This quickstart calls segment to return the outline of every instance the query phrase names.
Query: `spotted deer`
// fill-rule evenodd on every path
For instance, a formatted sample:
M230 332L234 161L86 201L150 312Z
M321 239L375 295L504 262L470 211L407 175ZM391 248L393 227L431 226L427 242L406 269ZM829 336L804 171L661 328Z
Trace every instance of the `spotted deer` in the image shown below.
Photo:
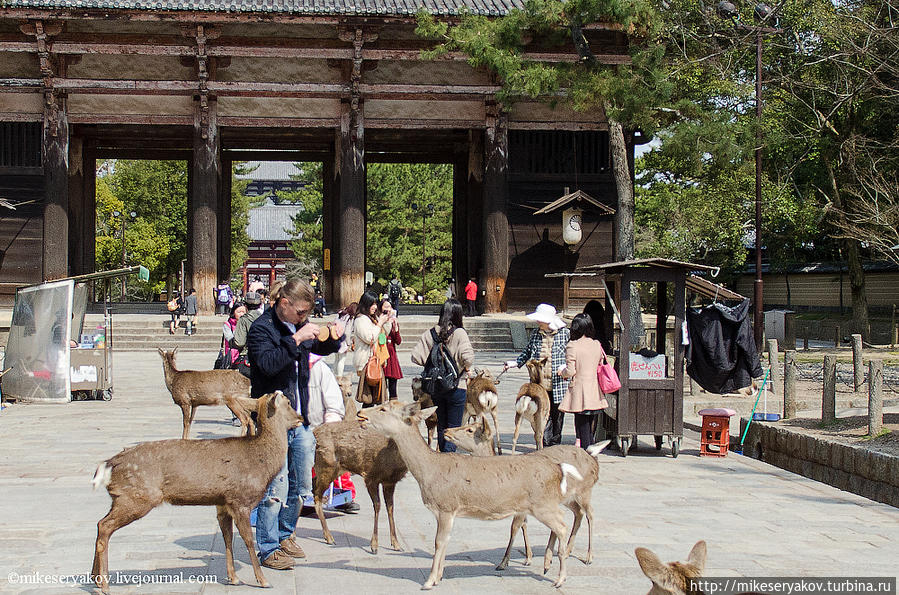
M524 419L528 420L533 430L535 439L536 449L539 450L543 448L543 433L549 418L550 410L550 399L548 393L541 383L543 379L543 371L546 358L539 360L534 359L530 360L526 364L530 378L529 382L522 385L519 390L515 405L515 425L513 437L512 453L515 453L521 424Z

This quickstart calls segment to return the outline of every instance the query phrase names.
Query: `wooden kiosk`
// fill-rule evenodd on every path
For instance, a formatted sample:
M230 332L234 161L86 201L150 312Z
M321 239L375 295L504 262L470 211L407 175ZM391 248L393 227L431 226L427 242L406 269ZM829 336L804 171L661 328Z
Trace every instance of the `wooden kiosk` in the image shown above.
M622 386L618 393L606 396L610 405L600 416L597 432L613 438L624 457L635 444L638 435L654 435L656 450L661 450L664 437L668 437L673 458L678 456L683 434L684 347L683 340L687 288L705 294L716 285L687 273L691 271L714 271L715 267L658 258L651 258L585 266L569 273L553 273L547 277L600 276L605 290L607 336L612 337L613 320L610 312L616 314L620 325L619 353L616 366ZM632 336L630 317L618 314L630 310L630 285L637 282L656 283L656 344L651 346L659 356L651 358L632 352L637 346L630 346L625 338ZM673 344L668 354L666 327L670 309L668 291L669 284L673 284Z

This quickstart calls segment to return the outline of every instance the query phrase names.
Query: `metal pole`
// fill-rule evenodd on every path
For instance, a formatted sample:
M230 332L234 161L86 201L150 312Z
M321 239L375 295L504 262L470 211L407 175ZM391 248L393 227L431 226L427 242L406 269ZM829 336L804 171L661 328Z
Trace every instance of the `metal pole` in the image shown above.
M763 290L762 267L761 226L762 215L761 208L761 198L762 190L761 186L762 168L761 139L762 105L762 30L756 30L756 113L757 121L755 159L756 178L755 183L755 256L756 278L754 288L754 336L757 350L762 351L763 321Z
M425 245L426 241L425 230L425 216L426 218L424 207L422 207L422 299L423 297L422 303L424 303L425 295L426 295L425 278L426 271L425 270L426 261L425 254Z
M125 243L125 214L123 211L122 216L122 241L121 264L121 268L125 268L125 252L126 248ZM121 301L124 302L125 300L125 291L126 283L124 275L121 279Z

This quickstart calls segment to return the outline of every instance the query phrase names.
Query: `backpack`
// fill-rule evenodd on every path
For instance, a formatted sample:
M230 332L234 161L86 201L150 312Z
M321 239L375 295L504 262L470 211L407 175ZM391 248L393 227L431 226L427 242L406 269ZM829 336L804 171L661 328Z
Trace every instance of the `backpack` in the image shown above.
M389 286L389 295L390 299L394 301L399 299L401 291L400 285L398 282L392 281Z
M226 303L230 301L229 288L223 287L218 289L218 293L217 298L219 303Z
M432 327L431 332L433 343L429 357L422 373L422 389L427 393L433 395L446 393L457 389L460 377L457 365L443 342L439 341L436 331Z

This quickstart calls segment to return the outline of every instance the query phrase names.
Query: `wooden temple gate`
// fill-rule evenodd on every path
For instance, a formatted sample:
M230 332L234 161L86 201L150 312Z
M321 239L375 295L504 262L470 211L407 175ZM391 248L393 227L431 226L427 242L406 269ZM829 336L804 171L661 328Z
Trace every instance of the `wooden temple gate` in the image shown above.
M421 60L420 51L429 45L414 34L415 17L405 3L381 0L333 5L256 0L236 6L220 0L151 3L83 0L77 9L56 0L8 0L0 10L0 198L35 201L0 213L0 298L8 302L17 285L93 271L96 217L95 172L98 158L183 159L189 162L187 279L199 292L201 310L212 310L212 288L230 273L230 173L233 160L323 161L324 165L323 238L332 266L325 279L329 302L341 305L357 299L364 287L366 216L366 162L434 162L454 165L453 269L457 282L474 275L485 292L484 307L489 313L561 297L561 287L547 286L543 274L565 263L613 261L614 232L610 218L584 216L585 239L571 250L562 245L558 217L533 217L534 210L558 197L565 187L580 187L615 209L605 117L522 101L506 112L493 99L499 86L488 72L469 67L463 54L432 61ZM626 35L596 23L584 29L599 60L613 65L628 62ZM534 43L525 56L534 60L575 61L574 47L545 49ZM465 0L469 12L492 15L508 12L514 3ZM454 17L462 4L436 2L429 10Z

